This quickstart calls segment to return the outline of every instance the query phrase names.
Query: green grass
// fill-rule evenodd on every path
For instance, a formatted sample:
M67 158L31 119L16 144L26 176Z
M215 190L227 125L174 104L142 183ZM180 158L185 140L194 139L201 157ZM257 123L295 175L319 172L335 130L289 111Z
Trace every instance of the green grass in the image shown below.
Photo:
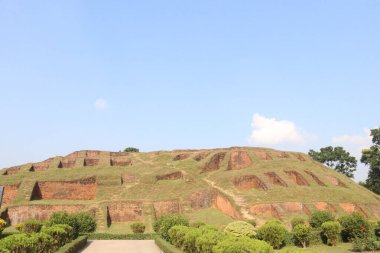
M341 243L334 247L332 247L324 245L319 245L308 247L305 251L309 252L318 253L351 253L352 245L351 243ZM298 247L292 246L288 247L284 247L283 249L275 251L276 252L278 252L285 253L287 249L297 249L301 251L302 253L303 249Z
M216 226L222 226L226 225L234 220L230 217L213 208L209 208L205 209L200 209L185 215L189 218L190 222L204 222L204 223Z

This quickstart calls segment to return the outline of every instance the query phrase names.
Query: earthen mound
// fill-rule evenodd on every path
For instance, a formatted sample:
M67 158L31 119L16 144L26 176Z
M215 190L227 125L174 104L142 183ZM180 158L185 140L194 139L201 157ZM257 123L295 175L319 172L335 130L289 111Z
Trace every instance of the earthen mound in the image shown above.
M247 151L232 151L230 155L230 159L228 163L228 170L234 170L243 169L249 167L252 163L252 161Z
M303 155L299 154L296 154L296 158L299 160L304 162L305 160L306 162L306 159Z
M309 184L306 180L301 174L296 171L285 171L285 172L291 180L295 182L298 185L309 186Z
M180 154L176 155L173 159L173 161L177 161L186 159L191 155L189 154Z
M262 181L261 179L254 175L246 175L234 179L233 182L236 187L241 190L248 190L254 188L254 189L263 190L267 190L268 188Z
M316 183L321 186L326 186L326 184L325 184L313 173L309 171L306 171L304 172L311 176Z
M161 175L157 175L156 178L158 180L172 180L183 179L184 177L183 173L181 171L177 171L172 173Z
M217 170L219 169L221 164L225 157L226 153L225 152L221 152L212 156L211 158L206 164L203 169L203 172L205 172Z
M268 177L272 184L285 187L289 187L288 186L285 181L280 178L275 172L268 172L264 174Z

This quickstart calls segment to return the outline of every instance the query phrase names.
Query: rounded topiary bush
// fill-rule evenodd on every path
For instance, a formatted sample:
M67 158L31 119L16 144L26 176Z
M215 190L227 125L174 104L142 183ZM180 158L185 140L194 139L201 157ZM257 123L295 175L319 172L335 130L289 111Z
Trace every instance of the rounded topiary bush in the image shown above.
M189 221L185 218L181 216L177 215L168 215L160 217L158 220L155 221L154 225L153 225L155 230L164 240L168 241L170 240L168 232L169 232L170 228L177 225L189 226Z
M267 243L266 242L254 239L246 238L248 237L242 237L228 236L223 240L222 240L216 244L213 248L213 253L238 253L236 252L243 253L273 253L274 251L272 247Z
M297 224L293 230L294 234L294 238L296 242L304 248L308 247L307 246L310 242L312 234L312 231L310 227L304 224Z
M225 227L224 232L229 233L235 236L241 237L242 236L246 236L252 238L253 238L256 236L255 227L249 223L242 221L236 221L231 223L230 223Z
M140 222L135 222L137 223L132 223L130 226L133 232L133 233L137 234L141 234L144 233L145 229L145 227L144 223Z
M333 246L334 246L337 244L341 230L341 226L339 222L334 221L330 221L323 223L322 226L321 225L323 235L327 238L327 244Z
M366 218L365 218L360 214L356 212L352 213L352 214L340 217L338 220L342 227L342 239L345 241L352 241L356 238L367 238L370 233L370 227L368 222Z
M170 230L168 232L169 238L169 242L175 246L179 248L182 247L185 235L189 230L190 228L186 226L181 225L177 225L170 228Z
M320 228L323 223L329 221L334 221L335 219L335 217L333 213L329 211L316 211L311 214L309 221L310 226L311 226L314 228Z
M197 252L208 253L213 253L213 247L217 245L217 243L224 239L226 236L226 234L217 230L211 229L202 230L203 226L201 229L203 232L202 236L198 237L196 240L195 244L197 251Z
M293 231L294 229L297 225L303 225L307 223L305 218L303 217L298 216L293 218L292 217L291 224Z
M43 221L35 220L28 220L21 224L18 224L18 226L16 226L16 229L23 233L29 234L33 233L37 233L40 232L41 229L44 224L44 222Z
M270 221L261 226L257 232L257 238L265 241L269 243L273 248L277 249L281 248L284 244L285 242L285 238L287 231L285 227L278 221Z
M78 212L80 213L75 213L71 214L76 221L76 222L78 225L78 229L79 233L90 233L95 231L97 226L97 224L95 218L89 214L85 212Z

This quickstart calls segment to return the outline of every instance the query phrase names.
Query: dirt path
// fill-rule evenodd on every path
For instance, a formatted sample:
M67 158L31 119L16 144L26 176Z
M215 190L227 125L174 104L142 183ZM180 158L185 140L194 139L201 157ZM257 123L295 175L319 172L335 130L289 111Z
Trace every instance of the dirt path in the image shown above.
M213 181L208 178L204 178L202 179L208 183L208 184L214 188L215 188L227 195L231 197L240 208L240 212L245 219L254 219L254 218L249 212L248 208L246 207L246 203L243 197L238 196L233 193L222 188L216 185L214 181Z
M154 240L95 240L93 241L89 241L88 245L85 249L80 252L83 253L105 253L109 252L116 253L163 253L155 244Z

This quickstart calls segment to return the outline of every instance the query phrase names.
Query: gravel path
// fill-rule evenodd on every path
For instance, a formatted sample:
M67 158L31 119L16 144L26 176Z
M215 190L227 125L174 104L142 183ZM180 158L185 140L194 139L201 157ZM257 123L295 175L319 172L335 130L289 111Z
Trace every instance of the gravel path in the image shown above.
M85 249L80 252L83 253L108 253L106 252L115 253L160 253L162 252L155 244L154 240L95 240L93 241L89 241L88 245Z

